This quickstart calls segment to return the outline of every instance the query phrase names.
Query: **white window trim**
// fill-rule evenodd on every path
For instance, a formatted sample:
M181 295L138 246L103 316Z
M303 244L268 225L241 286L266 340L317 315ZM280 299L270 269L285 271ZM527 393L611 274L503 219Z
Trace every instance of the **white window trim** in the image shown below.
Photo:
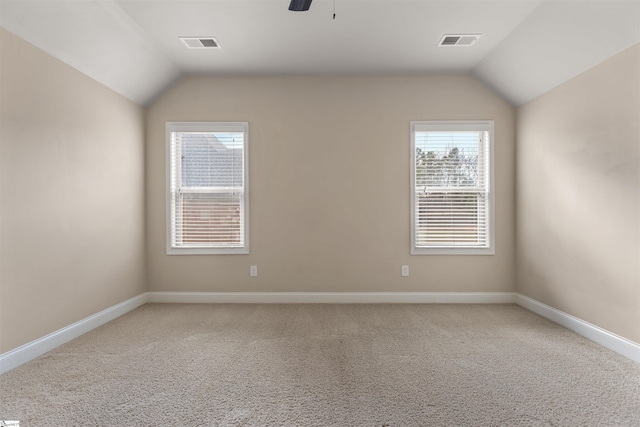
M166 163L165 167L166 183L166 255L217 255L250 254L249 226L250 222L249 199L249 122L166 122L166 138L165 153ZM171 224L172 213L171 208L171 132L211 132L244 132L243 161L244 173L243 177L244 187L243 198L244 220L244 246L236 248L180 248L172 247Z
M411 255L495 255L495 204L494 165L495 161L494 150L495 143L494 126L494 121L457 121L410 121L410 160L411 222ZM424 248L416 247L416 199L415 194L416 152L415 135L416 131L489 131L489 189L488 196L489 200L488 231L487 235L488 247L484 248Z

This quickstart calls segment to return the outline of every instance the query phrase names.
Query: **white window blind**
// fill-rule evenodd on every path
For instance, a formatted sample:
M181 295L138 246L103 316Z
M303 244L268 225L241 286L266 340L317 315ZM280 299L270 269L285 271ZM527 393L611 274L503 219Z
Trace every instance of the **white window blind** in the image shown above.
M493 122L412 122L412 254L493 254L492 218L493 204L491 163Z
M168 253L197 253L201 254L248 253L247 139L248 123L167 123L168 159Z

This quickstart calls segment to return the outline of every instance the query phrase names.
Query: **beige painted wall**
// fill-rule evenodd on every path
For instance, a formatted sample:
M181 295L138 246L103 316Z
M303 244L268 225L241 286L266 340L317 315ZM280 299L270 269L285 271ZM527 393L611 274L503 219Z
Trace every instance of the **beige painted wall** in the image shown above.
M518 292L634 341L640 343L640 43L630 48L518 109L517 188Z
M3 29L0 31L0 354L66 326L145 291L144 216L144 110L131 102Z
M474 78L462 75L443 76L379 77L268 77L188 78L171 88L147 110L147 243L149 291L458 291L515 291L514 218L514 168L515 110ZM410 256L409 120L444 120L448 119L495 119L496 153L496 256ZM165 125L166 121L249 121L250 129L251 255L169 256L165 255ZM259 266L259 278L249 278L249 265ZM411 277L400 277L402 264L410 265Z

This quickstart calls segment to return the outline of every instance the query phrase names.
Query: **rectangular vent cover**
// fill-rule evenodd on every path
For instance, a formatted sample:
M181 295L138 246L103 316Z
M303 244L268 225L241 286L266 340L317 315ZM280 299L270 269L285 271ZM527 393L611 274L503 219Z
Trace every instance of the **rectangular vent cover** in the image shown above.
M473 45L481 36L481 34L447 34L443 36L438 44L438 47L446 47L450 46L463 47L468 47Z
M178 37L184 43L186 47L190 49L213 48L220 48L220 45L217 40L213 37Z

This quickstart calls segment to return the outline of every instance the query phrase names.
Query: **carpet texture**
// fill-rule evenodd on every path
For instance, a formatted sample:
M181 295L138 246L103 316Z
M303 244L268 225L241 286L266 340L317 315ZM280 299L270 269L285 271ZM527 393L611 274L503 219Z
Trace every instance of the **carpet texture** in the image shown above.
M0 419L19 420L23 426L370 426L640 426L640 365L515 305L320 305L299 304L277 305L205 305L147 304L0 377Z

